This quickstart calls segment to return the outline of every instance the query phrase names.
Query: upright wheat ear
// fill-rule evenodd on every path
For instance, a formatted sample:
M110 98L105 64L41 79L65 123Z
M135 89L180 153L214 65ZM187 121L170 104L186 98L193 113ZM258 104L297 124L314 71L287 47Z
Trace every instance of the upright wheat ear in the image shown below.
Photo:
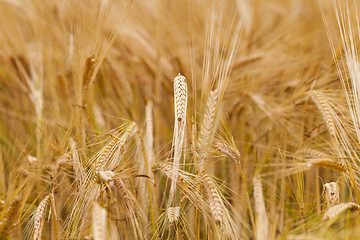
M81 185L82 183L84 178L81 164L79 155L77 149L76 143L73 138L70 137L69 140L70 147L72 158L72 162L75 173L75 179L77 179Z
M83 80L82 98L82 102L81 103L83 108L85 106L87 98L88 91L91 84L93 78L96 60L95 60L94 56L89 56L86 60L84 74L83 72L83 77L82 82Z
M323 116L324 119L327 127L330 133L333 137L336 137L335 127L331 113L331 108L330 106L324 97L321 92L314 90L311 95L312 98L315 103Z
M265 204L263 194L263 190L261 181L258 177L254 177L253 181L254 185L254 194L255 202L256 222L256 236L258 240L264 240L269 239L269 235L268 218L267 219Z
M213 132L215 117L217 101L218 101L218 90L216 89L213 91L211 91L207 102L207 105L203 119L200 130L199 141L200 154L201 162L200 164L202 164L203 160L206 156L204 155L207 153L206 149L205 149L209 142L210 142Z
M186 80L184 76L178 74L174 79L174 90L175 112L175 122L173 138L172 146L173 156L173 169L174 169L173 173L169 199L168 203L169 207L173 202L175 197L176 185L177 176L180 164L180 160L184 143L185 128L186 122L187 95L187 89Z
M43 226L43 222L45 215L47 207L48 207L51 200L51 195L47 195L40 203L37 209L35 214L34 227L34 240L41 240L42 230Z
M331 182L323 185L323 190L322 195L325 205L325 209L333 206L339 203L339 193L340 193L338 184L335 182Z
M101 207L98 203L94 202L93 204L92 215L92 228L93 232L94 240L106 240L106 223L107 213L105 209Z
M175 107L175 116L177 121L184 121L186 117L187 97L187 91L186 78L179 73L174 79L174 87Z
M352 210L350 211L358 210L360 209L360 205L357 204L352 202L348 202L350 203L342 203L334 206L328 209L323 216L323 219L324 221L333 219L334 218L338 215L347 210Z

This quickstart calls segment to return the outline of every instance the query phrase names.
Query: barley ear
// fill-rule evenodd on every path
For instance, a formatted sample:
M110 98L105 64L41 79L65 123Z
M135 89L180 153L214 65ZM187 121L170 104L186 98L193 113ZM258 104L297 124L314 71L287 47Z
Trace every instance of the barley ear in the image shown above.
M15 217L17 214L18 209L20 202L18 199L14 199L16 200L11 201L2 218L0 222L0 238L6 238L8 228L10 227L12 223L15 219ZM5 201L3 204L5 205Z
M339 161L334 161L330 159L324 158L326 159L319 159L311 160L309 163L310 166L319 166L331 169L332 170L339 172L347 172L347 166L343 163Z
M223 206L221 198L214 184L210 178L206 173L202 172L201 176L204 182L204 186L206 190L208 198L210 210L214 218L216 224L222 225L224 217Z
M253 181L254 187L255 208L256 218L256 239L260 240L264 240L269 239L269 225L267 216L266 211L264 198L263 193L263 189L261 180L257 177L254 177Z
M178 206L176 207L170 207L166 209L166 215L168 219L169 223L171 226L175 226L177 223L179 219L180 215L180 207Z
M100 206L97 202L94 202L93 204L92 215L92 228L94 239L95 240L105 240L107 239L106 234L106 230L107 226L106 222L107 214L106 210Z
M350 203L342 203L334 206L330 208L324 213L323 218L324 221L333 219L337 216L343 212L347 210L353 211L358 210L360 209L360 205L357 204L352 202L348 202Z
M48 207L51 200L51 195L47 195L40 203L37 209L35 214L34 227L34 240L41 240L42 231L43 227L43 222L44 220L47 207Z
M339 194L340 192L338 184L335 182L331 182L323 185L323 190L322 195L325 206L323 207L326 209L331 207L337 204L339 204Z
M334 137L336 137L335 125L334 124L333 118L331 112L332 110L329 104L326 99L321 92L314 90L313 90L311 94L311 96L315 104L316 104L324 119L329 132Z
M214 131L215 116L217 103L219 94L218 89L214 89L216 90L210 92L210 94L208 98L207 105L204 115L202 123L200 128L199 143L200 157L202 162L200 163L202 164L204 158L206 158L206 147L211 140Z
M214 146L216 150L224 155L230 160L234 163L236 164L240 163L240 154L238 150L226 143L218 141L217 140L214 144Z

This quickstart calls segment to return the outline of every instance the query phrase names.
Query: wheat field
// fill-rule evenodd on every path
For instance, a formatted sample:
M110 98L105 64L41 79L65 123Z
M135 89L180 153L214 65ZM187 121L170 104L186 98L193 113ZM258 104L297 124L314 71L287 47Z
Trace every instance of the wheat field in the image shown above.
M360 57L360 5L357 0L122 0L45 0L0 0L0 239L92 239L96 240L119 239L229 239L288 240L345 239L360 239Z

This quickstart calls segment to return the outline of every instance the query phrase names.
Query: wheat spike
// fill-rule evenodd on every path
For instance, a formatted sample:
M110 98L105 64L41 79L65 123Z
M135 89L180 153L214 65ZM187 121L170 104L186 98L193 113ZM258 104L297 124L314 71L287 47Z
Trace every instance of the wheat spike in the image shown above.
M112 181L115 175L112 171L99 171L98 173L99 177L103 182L108 183Z
M338 184L335 182L331 182L323 185L323 190L322 195L326 208L332 207L333 206L339 203L339 193L340 193Z
M34 156L30 155L28 155L27 158L28 158L28 162L31 164L39 160Z
M327 158L327 155L324 153L314 149L308 148L304 148L300 149L300 150L296 152L296 154L306 156L304 157L321 158Z
M185 127L186 119L187 97L187 89L186 80L184 76L178 74L174 79L174 90L175 112L175 122L173 138L172 146L173 156L173 170L174 168L170 192L169 205L171 205L174 200L175 196L177 175L179 170L180 160L184 143Z
M66 153L65 154L59 157L56 161L55 166L54 164L53 168L56 173L60 171L61 168L65 165L69 164L70 162L70 158L71 158L70 154Z
M128 201L132 201L133 200L132 195L126 187L125 183L124 182L121 178L115 178L114 180L114 184L118 189L122 195L124 199Z
M317 106L323 116L324 119L327 127L330 133L333 137L336 137L336 134L335 127L331 113L331 108L325 99L322 93L318 91L314 90L313 89L311 96L314 102Z
M11 201L7 209L6 210L4 215L0 222L0 238L5 237L6 237L7 230L14 220L16 215L17 215L18 207L20 203L21 202L17 199L16 199L12 201ZM5 206L5 202L3 201L2 202Z
M347 166L343 163L338 161L334 161L330 159L326 158L322 159L317 159L309 161L309 165L312 166L318 166L325 167L338 172L347 172Z
M350 211L358 210L360 209L360 205L357 204L352 202L348 202L350 203L342 203L334 206L330 208L324 213L323 218L324 221L333 219L334 218L338 215L347 210L352 210Z
M210 178L206 173L203 172L200 174L205 184L204 185L207 192L207 194L209 202L209 206L212 214L217 225L218 224L222 224L224 217L222 202L221 198L213 182Z
M177 223L180 216L180 207L178 206L176 207L170 207L166 209L166 215L170 224L171 225L175 225Z
M127 128L120 138L116 137L111 140L101 151L101 153L96 163L96 165L95 169L97 172L102 171L105 166L106 163L109 159L112 154L117 150L123 151L123 149L122 149L128 140L137 129L136 123L132 122Z
M146 124L145 143L145 147L146 155L148 162L148 166L151 167L153 162L154 155L153 150L154 141L153 130L153 104L150 100L146 106L145 110L146 118ZM149 170L151 169L146 169Z
M228 144L227 144L223 142L216 141L214 144L215 149L223 154L227 157L234 163L236 163L236 164L240 162L240 154L238 150Z
M265 203L263 193L263 189L261 180L257 177L254 177L253 181L254 185L254 196L255 202L256 222L256 236L258 240L264 240L269 239L269 226L268 219L266 213Z
M104 128L106 124L103 114L99 106L98 105L94 105L92 109L93 111L94 119L96 123L100 128Z
M84 73L83 74L83 86L82 99L81 106L84 107L86 103L87 98L88 90L91 84L93 78L96 60L95 60L94 56L89 56L86 60Z
M203 119L200 130L199 141L199 146L201 154L202 156L206 153L205 149L208 143L210 142L213 132L215 117L217 101L218 101L218 89L214 89L216 90L210 92L210 94L208 98L207 105ZM200 157L204 159L205 156Z
M152 171L155 172L159 169L163 171L167 176L167 177L173 181L174 181L174 169L171 165L164 163L157 163L152 166ZM175 181L178 181L182 183L185 183L184 177L183 176L179 171L176 176L175 174L176 178Z
M41 240L42 230L43 226L43 222L45 215L47 207L48 207L51 200L51 195L47 195L40 203L37 209L35 214L34 225L34 240Z
M81 162L80 163L80 158L78 153L76 143L73 138L70 138L69 141L72 158L72 162L76 177L77 180L82 184L83 179L84 179Z
M187 91L186 78L179 73L174 79L174 88L175 108L175 119L180 122L180 121L184 121L186 117L187 97Z
M105 240L107 239L106 234L106 230L107 222L106 217L107 219L107 213L105 209L101 207L98 203L94 202L93 204L92 215L92 228L94 239L95 240Z

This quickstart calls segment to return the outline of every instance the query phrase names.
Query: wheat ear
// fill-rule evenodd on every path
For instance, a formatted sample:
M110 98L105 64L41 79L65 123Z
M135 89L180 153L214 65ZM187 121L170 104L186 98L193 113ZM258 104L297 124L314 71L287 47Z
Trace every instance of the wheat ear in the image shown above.
M175 113L175 117L178 122L184 121L186 117L187 97L187 91L186 78L179 73L174 79L174 87Z
M200 165L203 164L203 161L206 156L206 147L211 140L212 135L214 131L213 130L214 126L216 109L218 98L218 93L219 95L218 89L213 90L215 91L211 91L207 102L207 105L203 119L200 130L199 140L200 156L201 161Z
M87 96L89 87L90 87L91 83L94 73L95 65L96 61L94 57L95 56L89 56L86 60L84 74L83 72L83 77L82 81L83 81L82 95L82 99L81 106L84 107L86 103Z
M123 180L120 178L115 178L114 180L114 184L120 192L125 200L128 201L129 201L129 203L133 202L132 193L130 193L128 189L127 189L125 184Z
M331 108L321 92L314 90L313 89L311 96L314 102L317 106L321 113L325 121L327 127L330 133L333 137L336 137L336 134L335 127L331 113Z
M327 158L328 156L324 153L320 151L314 149L308 148L303 148L299 150L296 153L296 154L306 156L304 157L321 158Z
M331 182L323 185L323 190L322 195L325 205L326 209L327 208L331 207L339 203L339 193L340 193L338 184L335 182Z
M120 138L116 137L111 140L101 151L101 153L96 163L96 164L95 168L96 172L103 171L105 164L106 166L107 161L114 152L114 151L119 150L120 150L120 152L124 151L122 150L124 146L130 137L137 128L136 123L132 122L127 128Z
M309 166L318 166L325 167L338 172L347 172L347 166L343 163L338 161L334 161L330 159L326 158L322 159L317 159L309 161Z
M153 104L150 100L146 106L145 110L146 118L146 124L145 143L145 147L146 155L148 162L149 169L146 170L149 171L152 165L154 157L153 148L154 144L153 127Z
M222 201L220 195L217 190L213 182L210 178L206 173L203 172L200 174L204 182L205 189L206 189L209 202L209 204L210 210L214 218L216 224L222 224L224 218L224 214L222 206Z
M45 215L47 207L48 207L51 200L51 195L47 195L40 203L37 209L35 214L34 227L34 240L41 240L42 231L43 227L43 222Z
M107 213L105 209L101 207L98 203L94 202L93 204L92 215L92 228L94 239L95 240L106 240L106 223Z
M153 172L156 172L158 170L162 170L167 176L167 177L173 181L174 173L175 172L173 167L171 165L164 163L160 163L153 164L152 169ZM181 173L177 173L175 181L176 181L180 183L185 183L185 181L183 175Z
M180 164L180 160L184 143L185 128L186 122L187 95L187 89L186 78L179 74L174 79L174 91L175 113L175 122L173 138L172 146L173 156L173 168L174 168L171 186L170 189L170 195L168 203L170 206L174 200L175 196L176 186L176 181L179 168Z
M16 215L17 215L18 207L20 203L21 202L17 199L16 199L12 201L11 201L2 218L0 222L0 238L5 237L6 237L7 230L14 220Z
M78 180L81 185L82 183L84 178L82 169L82 165L81 164L79 155L77 149L76 143L73 138L70 137L69 140L71 154L72 158L72 162L75 174L76 179Z
M170 207L166 209L166 215L168 219L170 225L172 226L176 225L177 221L178 222L180 215L180 207L178 206L176 207Z
M350 211L358 210L360 209L360 205L357 204L352 202L348 202L350 203L342 203L334 206L330 208L324 213L323 218L324 221L333 219L334 218L338 215L347 210L352 210Z
M256 222L256 236L258 240L265 240L269 238L269 226L268 219L266 213L265 203L263 193L263 189L261 180L257 177L253 177L254 191L255 204Z
M234 163L236 163L236 164L240 162L240 154L238 150L226 143L218 141L217 140L214 144L215 149L226 156L226 157Z

